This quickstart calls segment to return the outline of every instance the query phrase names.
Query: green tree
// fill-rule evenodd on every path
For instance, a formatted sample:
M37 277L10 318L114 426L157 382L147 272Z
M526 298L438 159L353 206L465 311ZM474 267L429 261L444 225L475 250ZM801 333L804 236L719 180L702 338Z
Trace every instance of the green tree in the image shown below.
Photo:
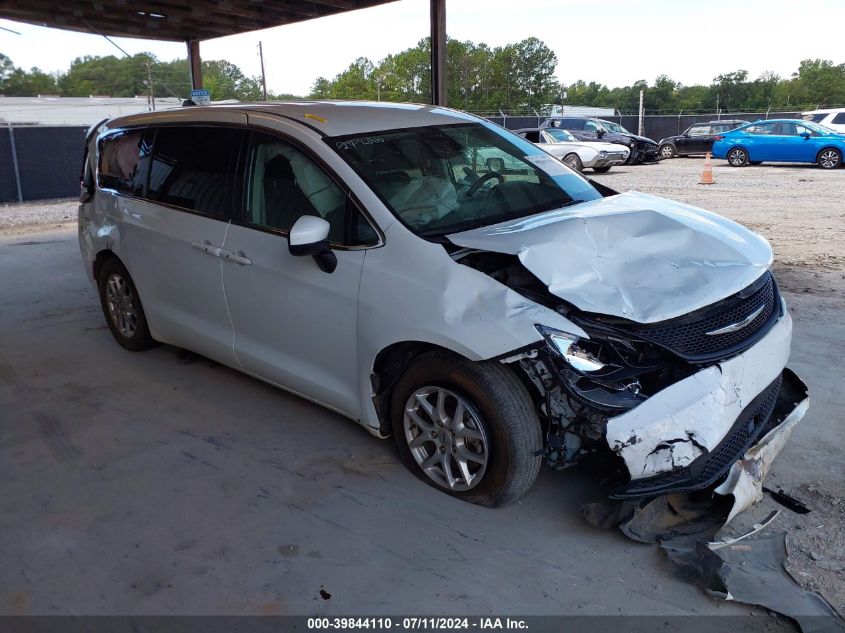
M798 70L793 76L795 93L794 97L803 107L812 108L845 104L845 64L835 65L831 60L813 59L807 59L800 62Z
M14 65L12 61L9 57L4 54L0 53L0 87L5 82L8 77L13 73L15 69Z
M748 93L747 79L748 75L748 71L744 70L739 70L719 75L713 79L713 91L719 98L719 109L726 111L737 111L744 108ZM716 104L711 104L714 109Z
M376 99L376 84L374 75L375 67L369 59L361 57L357 59L344 71L335 78L331 91L332 98L341 99Z

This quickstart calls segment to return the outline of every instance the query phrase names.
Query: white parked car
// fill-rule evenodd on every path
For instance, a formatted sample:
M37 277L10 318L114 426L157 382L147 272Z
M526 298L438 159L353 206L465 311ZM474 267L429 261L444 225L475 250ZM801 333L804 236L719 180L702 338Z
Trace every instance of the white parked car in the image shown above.
M815 122L841 134L845 134L845 108L834 108L832 109L819 109L802 113L802 119Z
M764 473L807 407L806 386L786 367L793 325L771 272L772 251L765 239L718 215L655 196L599 190L537 146L485 120L441 107L337 102L196 107L117 118L90 131L81 181L79 239L82 255L113 337L128 350L141 351L161 342L186 348L330 408L380 437L394 436L401 460L423 481L462 499L490 506L513 502L530 489L544 457L557 468L576 464L585 454L604 457L614 497L629 498L716 486L744 508L760 494ZM488 167L491 158L519 167L505 172Z
M558 158L573 170L580 172L585 168L592 168L595 172L602 173L609 171L612 166L623 164L628 158L630 151L626 146L615 143L608 143L597 141L579 141L569 131L559 128L528 128L513 131L533 143L540 145L547 152Z

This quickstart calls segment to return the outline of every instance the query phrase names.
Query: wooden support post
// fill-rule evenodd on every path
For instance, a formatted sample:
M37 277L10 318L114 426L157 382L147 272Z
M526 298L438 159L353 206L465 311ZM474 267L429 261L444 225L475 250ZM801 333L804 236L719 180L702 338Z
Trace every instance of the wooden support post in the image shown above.
M200 44L199 40L190 40L186 42L188 53L188 60L191 77L192 89L196 90L204 88L203 87L200 52Z
M447 65L446 61L447 51L446 22L446 0L430 0L431 18L431 95L432 105L447 106Z

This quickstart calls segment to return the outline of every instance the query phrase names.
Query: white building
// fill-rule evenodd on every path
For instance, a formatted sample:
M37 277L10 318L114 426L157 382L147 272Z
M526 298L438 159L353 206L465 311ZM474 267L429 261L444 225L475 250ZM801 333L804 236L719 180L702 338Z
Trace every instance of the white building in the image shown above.
M8 97L0 95L0 126L15 125L89 126L111 117L146 112L151 109L147 97L143 96L124 98L102 97L62 97L50 96L28 97ZM155 110L173 109L181 106L182 101L177 98L155 98Z

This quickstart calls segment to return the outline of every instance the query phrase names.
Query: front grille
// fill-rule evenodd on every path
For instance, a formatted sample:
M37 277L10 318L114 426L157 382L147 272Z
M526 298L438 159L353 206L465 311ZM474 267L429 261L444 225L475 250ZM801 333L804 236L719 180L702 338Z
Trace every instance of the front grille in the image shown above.
M614 492L610 497L619 499L664 494L668 492L687 492L707 488L726 472L752 446L768 423L776 404L784 380L781 374L743 410L723 440L711 451L697 458L688 467L674 470L651 477L632 481Z
M700 361L726 357L742 351L761 338L767 332L780 316L780 305L779 296L773 276L767 272L762 278L740 293L694 313L670 321L634 328L634 332L640 337L669 349L688 360ZM756 311L761 305L762 310L751 322L736 331L713 335L706 333L738 323Z

